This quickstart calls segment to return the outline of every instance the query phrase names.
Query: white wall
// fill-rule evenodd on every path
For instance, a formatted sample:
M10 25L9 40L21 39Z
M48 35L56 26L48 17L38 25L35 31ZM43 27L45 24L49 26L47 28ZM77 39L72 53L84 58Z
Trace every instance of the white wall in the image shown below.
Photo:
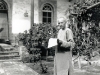
M39 4L38 1L40 0L34 0L34 23L39 23Z
M12 21L12 33L16 34L17 33L24 32L25 30L29 30L31 25L30 23L31 19L30 13L31 9L31 0L13 0L13 8ZM27 11L29 16L28 17L24 17L24 13Z
M70 4L72 3L67 0L57 0L57 20L61 17L65 17L66 19L66 13L65 15L67 8L68 10L69 5L72 5Z
M24 32L25 30L29 30L31 26L31 0L13 0L13 8L12 23L12 33L16 34L17 33ZM57 0L57 20L61 17L65 17L66 16L65 13L68 8L68 6L72 3L67 1L69 0ZM39 6L39 3L38 5L39 0L34 0L34 9L33 7L34 11L34 15L33 13L34 17L34 23L39 23L39 8L38 10ZM24 13L27 11L29 16L28 17L24 17Z

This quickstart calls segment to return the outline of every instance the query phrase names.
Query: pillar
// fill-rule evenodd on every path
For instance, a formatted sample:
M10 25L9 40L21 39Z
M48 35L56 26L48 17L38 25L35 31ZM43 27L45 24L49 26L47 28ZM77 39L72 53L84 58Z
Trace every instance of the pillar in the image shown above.
M34 0L31 0L31 28L34 23Z

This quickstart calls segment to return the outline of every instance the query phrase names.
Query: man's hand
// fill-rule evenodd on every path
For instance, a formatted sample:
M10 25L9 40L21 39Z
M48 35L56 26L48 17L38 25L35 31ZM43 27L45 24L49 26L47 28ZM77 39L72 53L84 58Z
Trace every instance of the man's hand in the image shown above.
M57 42L60 46L63 42L63 41L58 39L57 38Z

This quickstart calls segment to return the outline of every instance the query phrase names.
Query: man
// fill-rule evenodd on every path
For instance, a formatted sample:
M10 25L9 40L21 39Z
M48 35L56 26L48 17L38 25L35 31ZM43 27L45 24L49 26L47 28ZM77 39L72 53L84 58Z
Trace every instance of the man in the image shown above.
M69 23L68 19L67 22L64 18L60 18L58 21L58 23L60 27L60 29L57 35L58 42L58 46L55 54L54 67L54 72L55 70L54 74L57 75L72 75L73 74L72 61L72 51L71 51L74 46L73 34L71 30L67 27L69 27Z

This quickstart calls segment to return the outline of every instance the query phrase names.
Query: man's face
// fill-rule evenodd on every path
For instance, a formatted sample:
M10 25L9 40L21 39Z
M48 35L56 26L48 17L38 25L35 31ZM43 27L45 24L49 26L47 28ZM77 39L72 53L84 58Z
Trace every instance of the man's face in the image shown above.
M64 29L65 27L66 22L64 20L60 20L59 22L58 20L58 24L61 29Z

